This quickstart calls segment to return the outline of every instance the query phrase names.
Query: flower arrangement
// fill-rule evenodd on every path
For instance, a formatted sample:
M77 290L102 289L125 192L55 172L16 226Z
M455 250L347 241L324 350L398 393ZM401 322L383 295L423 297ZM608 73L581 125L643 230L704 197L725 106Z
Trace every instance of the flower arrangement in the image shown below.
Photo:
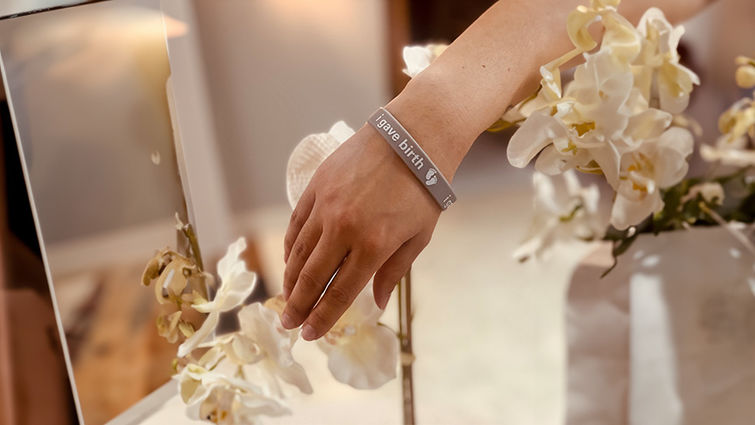
M705 178L687 178L688 160L694 149L693 133L700 133L699 126L683 114L694 86L700 84L698 75L681 64L677 48L685 28L672 26L658 8L649 8L635 27L617 11L620 0L591 0L590 6L578 6L568 17L566 26L574 49L540 68L541 80L537 92L508 110L490 131L518 127L508 143L507 156L513 166L523 168L534 160L533 186L535 190L533 231L513 255L521 260L539 256L556 242L571 239L612 241L614 258L624 252L639 235L709 225L723 225L755 255L755 248L737 223L753 223L755 219L755 177L752 172L755 160L755 104L753 98L741 99L725 112L718 121L721 135L715 145L701 145L701 157L715 165ZM575 171L601 175L614 192L608 224L598 212L598 187L580 185ZM755 88L755 60L739 56L735 80L741 88ZM405 50L405 60L413 62L406 69L414 73L442 50L437 46L428 46L423 52ZM584 62L575 67L572 81L562 84L561 68L580 55ZM587 29L594 24L601 24L603 32L602 41L596 41ZM565 191L556 191L554 175L564 179Z
M696 74L681 64L677 48L685 29L672 26L659 9L650 8L635 27L616 10L620 0L591 0L590 5L577 7L566 19L573 50L540 68L541 79L538 91L506 112L490 131L518 127L508 144L509 163L522 169L534 160L534 222L530 235L513 255L521 260L540 256L559 240L612 240L614 257L626 251L638 235L709 225L724 225L753 253L755 248L739 223L755 223L755 96L738 101L719 118L720 137L714 145L702 145L700 155L715 166L705 178L687 178L688 158L694 150L693 133L699 133L695 122L683 115L694 86L701 84ZM257 423L261 417L291 414L285 401L292 387L305 395L314 392L303 366L293 357L292 348L299 338L298 330L284 330L278 317L285 304L281 296L245 305L256 284L256 274L248 270L240 256L247 246L243 238L233 243L218 264L219 282L204 271L191 227L179 222L178 227L191 243L191 257L166 249L158 252L147 265L141 282L154 286L156 299L166 309L157 321L158 333L172 343L180 342L174 366L181 395L190 417L220 424ZM399 358L408 372L403 387L411 387L411 356L409 287L398 286L403 293L401 327L398 334L379 323L382 311L373 303L369 284L334 327L315 344L328 356L328 366L336 380L358 389L376 388L395 378ZM293 207L320 163L355 132L340 121L326 133L310 135L295 148L288 165L288 199ZM405 74L415 77L446 49L444 45L409 46L404 49ZM608 222L600 215L598 185L582 186L576 172L601 175L614 193ZM755 88L755 60L739 56L735 82L742 88ZM220 315L236 314L240 329L217 336ZM561 68L581 54L583 62L575 67L571 81L562 84ZM599 23L604 31L600 43L590 35L589 27ZM217 286L214 297L208 302L207 291ZM411 394L403 403L411 409ZM193 326L205 314L200 327Z
M159 251L147 264L141 282L146 286L153 285L157 301L165 308L157 320L158 333L172 343L180 342L173 366L181 397L187 406L187 417L219 424L255 424L264 416L280 416L292 413L285 401L291 387L306 395L314 392L303 366L294 359L291 350L299 338L299 331L282 328L279 315L285 303L279 295L264 302L245 303L257 284L257 275L248 270L240 256L246 248L246 241L242 238L229 246L225 255L217 264L219 280L213 301L206 300L207 289L215 286L215 278L202 270L196 256L188 257L167 249ZM328 356L328 367L336 380L358 389L378 388L395 377L398 360L398 338L394 332L378 322L383 312L374 304L369 286L335 325L316 345ZM237 331L217 335L217 328L222 313L236 314L240 327ZM179 222L177 227L192 239L191 227ZM207 314L197 330L191 323L201 314Z
M567 25L575 50L541 68L541 87L537 94L506 113L504 121L512 120L520 126L512 138L508 150L509 161L516 166L524 166L536 156L534 183L536 191L535 209L543 212L542 199L556 200L541 181L551 175L563 174L570 181L570 201L577 206L567 212L551 208L546 214L556 215L562 233L585 240L604 239L614 242L614 258L623 253L639 235L709 225L723 225L755 255L755 248L735 223L752 223L755 219L755 186L751 169L754 164L755 108L752 98L745 98L735 103L719 120L720 136L715 146L701 145L701 156L715 165L706 178L685 178L688 170L687 159L693 151L693 132L700 133L694 122L683 115L693 88L700 81L694 73L679 63L678 44L685 29L670 25L660 10L651 7L635 28L615 11L619 1L607 2L595 0L590 7L580 6L569 16ZM595 213L594 190L582 189L570 174L574 170L602 175L615 193L610 216L610 228L604 232L585 232L584 227L599 228L599 215ZM755 87L755 60L739 56L736 82L742 89ZM581 52L586 62L575 69L573 81L562 89L558 67ZM604 27L604 38L595 52L585 53L598 45L587 33L587 26L597 19ZM524 244L517 254L521 258L541 252ZM541 233L537 240L549 242Z

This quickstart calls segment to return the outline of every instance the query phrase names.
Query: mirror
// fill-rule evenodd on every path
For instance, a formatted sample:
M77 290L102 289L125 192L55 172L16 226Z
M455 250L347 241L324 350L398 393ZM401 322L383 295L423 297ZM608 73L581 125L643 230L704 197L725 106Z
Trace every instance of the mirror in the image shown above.
M86 424L100 424L111 420L170 380L170 364L176 349L158 336L154 325L157 306L151 293L140 287L140 277L145 263L157 248L176 245L175 213L185 217L186 206L177 168L167 86L170 71L163 15L157 0L115 0L67 8L0 21L0 48L6 92L34 211L57 312L64 334L63 343L69 368L73 374L79 411ZM53 6L53 2L36 2L33 7ZM170 28L181 27L175 20L166 19ZM21 8L28 3L11 2L10 6Z
M82 4L99 2L108 0L5 0L0 6L0 19L33 14L45 11L60 9Z

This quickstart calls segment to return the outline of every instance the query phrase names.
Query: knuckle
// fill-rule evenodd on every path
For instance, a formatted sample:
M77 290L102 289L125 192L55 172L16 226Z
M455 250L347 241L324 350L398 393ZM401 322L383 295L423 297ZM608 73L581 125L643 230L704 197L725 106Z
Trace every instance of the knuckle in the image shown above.
M320 308L312 311L310 315L307 320L307 324L308 323L320 333L328 332L334 321L331 316L329 312L322 308Z
M298 298L292 297L289 301L286 306L286 313L291 315L297 322L302 320L306 317L307 313L306 308L300 303Z
M328 289L327 293L330 299L330 306L345 306L351 303L352 299L350 292L346 289L338 286L335 286Z
M361 245L363 250L368 253L381 252L386 243L383 236L380 232L370 232L362 238L360 245Z
M320 284L314 276L310 271L305 269L301 271L298 278L297 285L298 287L300 284L302 290L308 293L320 292Z
M306 242L302 241L297 241L296 243L295 241L293 248L292 247L292 252L295 257L300 257L302 258L306 256L309 250L308 249L308 245Z
M291 290L295 285L295 277L292 271L291 271L287 269L284 273L283 283L283 287L286 289Z
M290 225L292 225L297 226L301 224L302 219L300 209L297 207L292 213L290 219Z
M332 226L336 233L343 235L347 235L353 232L358 227L357 222L356 213L352 210L345 208L333 213L330 219L332 223Z

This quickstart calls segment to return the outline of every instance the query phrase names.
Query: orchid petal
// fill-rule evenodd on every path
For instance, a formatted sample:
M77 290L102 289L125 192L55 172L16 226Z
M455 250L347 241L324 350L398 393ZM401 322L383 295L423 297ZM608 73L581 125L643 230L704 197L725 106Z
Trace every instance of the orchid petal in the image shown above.
M518 168L523 168L544 148L550 144L555 137L566 137L566 132L560 124L552 117L542 112L538 112L532 114L523 124L511 138L507 148L507 154L509 162L514 166Z
M336 348L327 342L319 342L318 346L328 355L328 367L336 380L358 389L370 389L377 388L396 377L396 371L398 347L398 339L393 332L383 326L362 326L357 332L358 337L350 339Z

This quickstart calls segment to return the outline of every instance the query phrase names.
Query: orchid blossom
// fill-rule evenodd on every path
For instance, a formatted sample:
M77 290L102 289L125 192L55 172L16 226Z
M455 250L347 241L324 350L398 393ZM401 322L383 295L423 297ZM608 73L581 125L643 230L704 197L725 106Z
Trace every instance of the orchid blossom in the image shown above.
M539 257L545 253L558 242L564 242L576 239L587 241L602 238L605 225L599 214L598 208L599 198L599 190L595 184L585 187L580 184L576 174L573 170L568 170L562 174L564 190L557 190L552 177L538 172L533 173L533 186L535 190L534 207L534 217L528 239L512 255L518 260L523 261L532 257Z
M289 158L287 166L287 193L289 204L294 208L320 164L342 144L356 132L343 121L337 121L328 132L308 135L295 147Z
M262 388L251 383L244 379L231 377L227 374L207 369L197 364L187 364L176 377L179 383L179 392L183 401L187 406L187 416L193 419L207 420L214 423L230 425L256 423L260 415L273 416L279 416L290 414L290 410L277 399L268 395Z
M403 52L403 57L406 67L403 72L411 78L413 78L425 69L444 52L448 45L440 44L431 44L424 46L405 46Z
M682 27L671 27L660 10L652 8L647 11L636 29L616 11L617 1L603 1L593 0L589 6L580 6L568 16L567 29L575 50L541 67L541 88L538 94L517 106L516 111L508 111L504 118L522 120L519 130L511 137L507 152L510 163L517 167L523 167L536 158L535 167L539 172L554 175L573 169L589 173L602 174L617 194L611 213L611 224L620 229L636 224L663 206L659 191L680 182L687 169L687 156L691 153L692 135L688 130L671 126L675 116L686 108L693 85L699 83L697 76L679 63L678 42L684 31ZM585 62L576 68L573 81L562 87L559 67L580 53L584 54ZM590 24L600 21L606 31L597 51L589 54L598 44L588 32Z
M218 262L217 269L221 280L219 289L212 301L200 302L191 306L200 313L209 313L201 327L178 348L178 357L184 357L190 353L208 338L217 326L221 313L230 311L242 304L255 288L257 280L256 274L247 270L244 261L239 257L246 248L246 241L242 237L230 245L225 256Z
M358 389L372 389L377 388L396 377L397 366L399 355L398 339L395 332L377 322L383 311L377 307L372 296L372 285L367 285L353 303L325 336L317 342L319 347L328 357L328 367L336 380Z
M752 97L740 99L721 115L718 122L719 129L722 134L718 139L715 146L701 145L701 156L708 161L720 161L723 165L740 167L755 166L755 92ZM755 87L755 60L740 55L735 61L739 66L736 73L737 84L742 88L750 88Z
M611 214L611 223L618 229L622 230L639 223L651 214L660 211L664 204L661 197L661 189L672 186L682 180L688 170L686 159L693 151L693 140L690 132L682 128L672 127L659 136L646 141L637 150L626 153L622 159L623 168L621 174L621 180Z

